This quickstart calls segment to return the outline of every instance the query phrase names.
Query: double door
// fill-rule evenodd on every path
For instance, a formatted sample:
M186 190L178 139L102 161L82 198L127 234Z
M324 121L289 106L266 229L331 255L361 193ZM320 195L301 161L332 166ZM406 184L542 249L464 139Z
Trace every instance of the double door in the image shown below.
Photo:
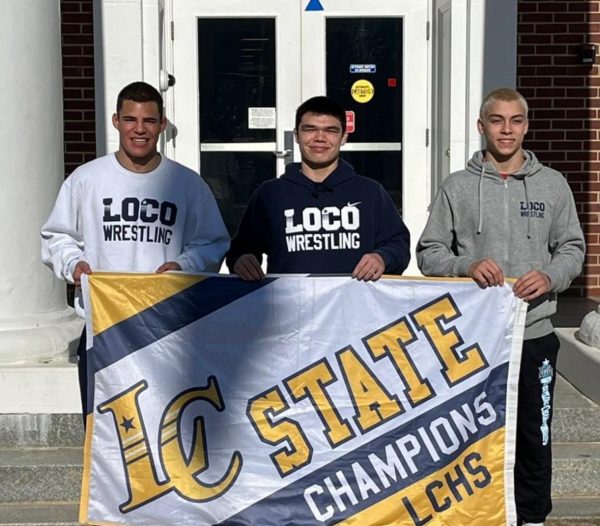
M380 181L390 193L415 239L424 224L428 199L428 81L427 2L408 0L267 0L223 0L216 2L201 0L175 0L172 7L173 29L172 51L173 71L176 81L172 94L173 136L167 152L180 162L199 170L214 192L230 232L234 233L245 206L255 188L263 181L281 175L287 162L300 161L293 136L295 109L308 97L324 94L336 98L346 109L350 135L341 155L355 167L357 172Z

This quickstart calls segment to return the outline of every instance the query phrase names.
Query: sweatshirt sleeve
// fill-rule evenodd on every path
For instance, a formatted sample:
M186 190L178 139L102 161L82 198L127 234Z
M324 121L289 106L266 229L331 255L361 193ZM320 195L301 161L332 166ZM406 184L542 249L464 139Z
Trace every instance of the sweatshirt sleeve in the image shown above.
M374 252L381 256L385 265L385 273L390 274L402 274L407 267L410 261L410 234L402 219L398 213L394 204L388 193L380 185L379 192L378 218L375 230L375 248Z
M193 175L188 190L188 213L185 221L184 242L181 254L174 259L185 271L200 272L204 271L211 272L218 272L229 246L229 237L216 201L208 185L199 176Z
M585 245L584 236L578 218L573 196L567 182L563 178L564 184L561 194L562 198L555 209L556 217L552 224L549 234L548 246L551 253L551 261L541 269L551 280L551 292L561 292L567 289L575 278L581 273L585 255Z
M470 262L469 258L457 256L452 249L454 240L453 221L453 213L450 202L442 186L438 191L432 205L426 226L420 238L416 248L417 262L420 270L426 276L466 276Z
M226 263L230 271L233 272L235 264L240 257L245 254L253 254L262 265L262 260L263 254L267 252L267 247L264 240L268 232L267 227L267 222L262 205L261 190L259 187L254 193L250 200L241 220L236 235L232 238L230 249L226 257Z
M49 217L41 229L41 261L52 270L57 278L73 283L73 272L76 265L79 261L85 260L83 238L80 228L80 213L76 189L73 184L73 174L63 183L53 209Z

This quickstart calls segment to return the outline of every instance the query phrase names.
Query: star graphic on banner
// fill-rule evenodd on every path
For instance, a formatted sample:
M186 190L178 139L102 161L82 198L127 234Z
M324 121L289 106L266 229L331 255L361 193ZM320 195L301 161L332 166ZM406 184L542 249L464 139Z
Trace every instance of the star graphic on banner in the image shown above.
M127 434L131 429L135 429L135 426L133 425L134 417L127 419L124 416L121 425L124 429Z

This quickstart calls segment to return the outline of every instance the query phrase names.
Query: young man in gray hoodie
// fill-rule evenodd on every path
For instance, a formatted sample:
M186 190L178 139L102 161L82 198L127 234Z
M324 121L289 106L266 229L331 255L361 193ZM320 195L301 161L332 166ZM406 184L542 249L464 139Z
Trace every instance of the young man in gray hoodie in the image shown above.
M563 175L541 164L533 153L522 148L523 139L528 130L527 103L520 93L507 87L491 91L483 100L477 125L485 139L486 149L475 153L464 170L450 175L439 190L432 204L428 222L417 246L418 266L426 276L469 276L482 287L502 286L506 277L516 278L513 289L515 295L529 303L527 316L519 382L516 457L514 473L516 507L520 525L542 525L551 508L551 470L552 464L550 432L556 362L559 343L549 317L556 312L556 294L568 288L573 279L581 272L585 251L584 237L578 219L572 194Z

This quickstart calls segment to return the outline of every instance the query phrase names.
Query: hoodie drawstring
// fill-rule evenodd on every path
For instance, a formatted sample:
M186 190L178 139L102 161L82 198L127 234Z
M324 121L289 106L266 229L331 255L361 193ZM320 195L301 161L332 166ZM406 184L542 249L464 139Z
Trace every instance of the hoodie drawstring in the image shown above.
M527 188L526 177L523 177L524 190L526 207L529 207L529 203L528 194ZM530 232L530 213L528 209L527 218L527 239L531 239Z
M485 170L485 165L482 163L481 167L479 185L478 189L479 209L479 218L478 223L477 234L481 234L482 230L483 214L483 178Z

